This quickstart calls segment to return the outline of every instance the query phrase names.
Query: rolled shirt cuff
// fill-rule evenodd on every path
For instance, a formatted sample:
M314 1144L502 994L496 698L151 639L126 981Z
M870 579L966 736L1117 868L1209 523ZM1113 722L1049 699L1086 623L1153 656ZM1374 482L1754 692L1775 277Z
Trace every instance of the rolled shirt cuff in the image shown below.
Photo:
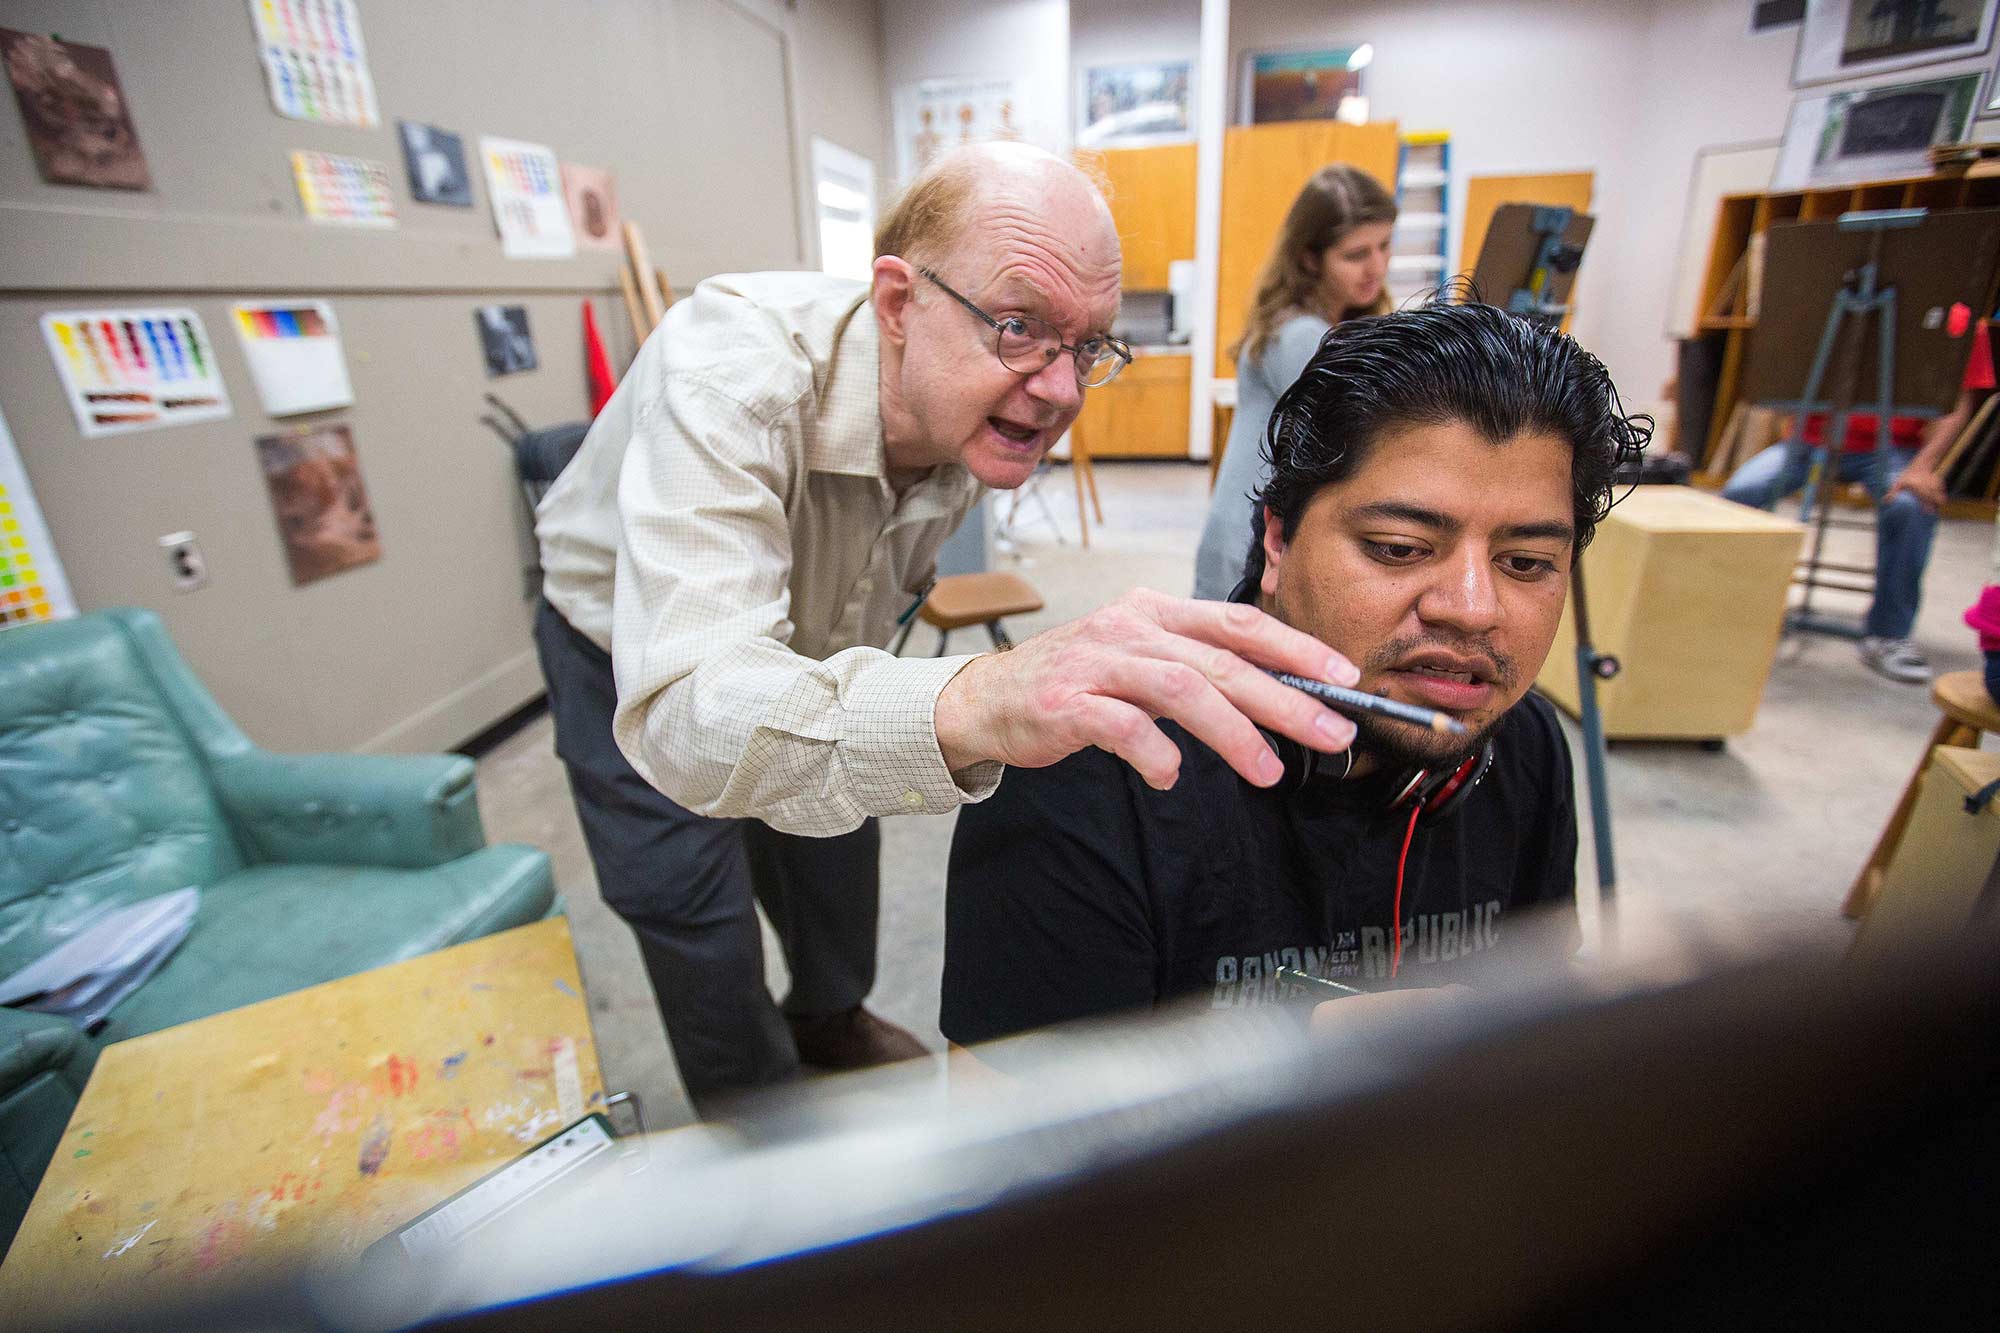
M852 794L865 813L875 816L950 812L961 805L982 801L997 790L1004 768L997 760L971 765L955 777L945 762L935 735L935 703L942 690L975 655L925 659L896 659L861 675L844 693L845 732L841 748Z

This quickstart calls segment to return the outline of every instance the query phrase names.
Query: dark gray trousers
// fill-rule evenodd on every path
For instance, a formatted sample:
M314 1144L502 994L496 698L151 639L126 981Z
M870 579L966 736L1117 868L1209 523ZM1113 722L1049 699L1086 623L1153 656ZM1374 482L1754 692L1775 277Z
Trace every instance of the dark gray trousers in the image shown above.
M810 838L780 833L753 819L713 819L692 814L654 789L634 770L614 743L611 726L616 690L610 657L544 600L538 610L535 635L555 726L557 753L564 763L603 899L634 929L682 1079L698 1110L716 1095L781 1080L794 1073L799 1061L784 1015L816 1018L860 1005L874 983L879 895L879 830L875 819L838 838ZM762 903L782 946L792 981L781 1011L766 987L756 904Z

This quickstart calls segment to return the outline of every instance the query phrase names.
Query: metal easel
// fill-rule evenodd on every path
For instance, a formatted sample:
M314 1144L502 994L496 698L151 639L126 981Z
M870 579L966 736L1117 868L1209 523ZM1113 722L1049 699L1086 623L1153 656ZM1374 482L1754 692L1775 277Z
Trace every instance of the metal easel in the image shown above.
M1607 903L1614 897L1616 880L1603 729L1597 698L1597 682L1613 679L1621 670L1618 658L1596 651L1590 631L1581 555L1572 561L1572 599L1580 724L1584 735L1585 763L1600 900ZM1575 211L1565 206L1537 206L1528 222L1535 244L1525 283L1512 291L1503 307L1513 314L1545 327L1559 327L1572 308L1557 296L1559 280L1575 272L1583 255L1583 244L1568 239Z
M1816 588L1867 594L1874 591L1873 583L1844 582L1823 577L1823 570L1854 577L1871 576L1874 567L1827 563L1823 554L1831 514L1830 489L1836 481L1838 448L1845 443L1860 378L1860 361L1870 319L1877 320L1876 466L1885 489L1891 465L1889 426L1894 399L1897 293L1894 284L1882 284L1880 268L1885 232L1918 227L1928 214L1924 208L1849 212L1836 219L1841 231L1865 231L1870 235L1867 261L1846 273L1836 292L1785 444L1787 449L1802 446L1804 425L1809 412L1820 408L1819 394L1843 332L1850 329L1819 444L1815 448L1800 515L1813 523L1813 539L1802 573L1793 577L1804 586L1801 600L1787 615L1784 629L1859 638L1864 631L1859 623L1814 612L1811 602Z

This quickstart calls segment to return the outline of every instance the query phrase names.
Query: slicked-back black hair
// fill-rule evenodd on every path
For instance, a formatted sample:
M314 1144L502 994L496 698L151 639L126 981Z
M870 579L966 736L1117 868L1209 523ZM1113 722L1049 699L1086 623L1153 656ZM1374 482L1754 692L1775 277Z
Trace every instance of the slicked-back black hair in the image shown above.
M1279 398L1265 432L1263 448L1271 476L1255 498L1251 545L1244 570L1253 585L1262 578L1266 505L1289 542L1307 505L1322 487L1345 480L1383 434L1408 427L1463 422L1497 445L1523 433L1552 435L1570 443L1577 551L1584 547L1611 506L1613 475L1620 463L1643 448L1653 431L1650 416L1625 414L1605 366L1570 337L1488 305L1437 300L1416 308L1341 323L1329 331L1301 375Z

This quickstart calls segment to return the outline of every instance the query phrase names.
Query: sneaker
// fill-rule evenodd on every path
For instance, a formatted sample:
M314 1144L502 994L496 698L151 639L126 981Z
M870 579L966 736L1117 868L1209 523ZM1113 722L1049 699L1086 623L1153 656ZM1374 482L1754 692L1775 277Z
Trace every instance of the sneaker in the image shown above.
M827 1070L852 1070L922 1057L930 1053L914 1035L858 1006L844 1012L815 1018L787 1016L802 1064Z
M1859 651L1864 663L1879 674L1902 683L1925 684L1932 679L1932 668L1910 639L1866 636L1860 640Z

